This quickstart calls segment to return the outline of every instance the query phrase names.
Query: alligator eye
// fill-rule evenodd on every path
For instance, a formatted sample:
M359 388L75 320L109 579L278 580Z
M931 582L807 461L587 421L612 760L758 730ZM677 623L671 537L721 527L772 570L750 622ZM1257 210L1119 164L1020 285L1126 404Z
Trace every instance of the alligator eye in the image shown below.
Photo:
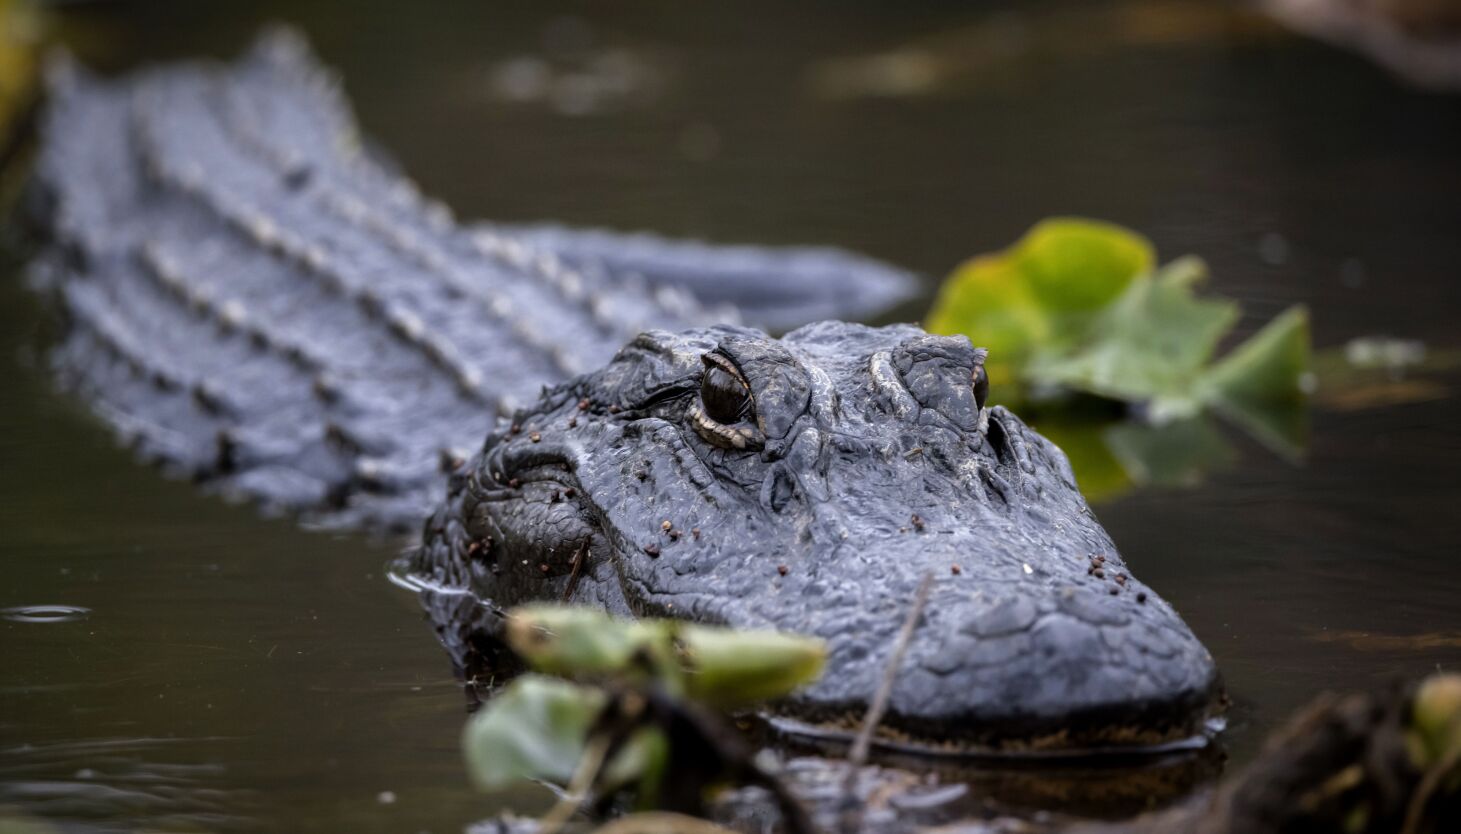
M744 421L751 411L751 396L746 384L729 370L718 364L708 365L704 374L701 389L701 400L705 415L711 419L724 425L732 425Z
M989 388L989 383L987 373L983 365L981 364L975 367L972 380L973 392L976 403L976 407L981 410L984 408L987 399Z
M699 402L692 404L689 415L691 423L698 434L709 443L727 449L760 449L764 442L759 428L755 423L755 407L748 384L732 362L720 354L706 354L703 358L705 369L702 378Z

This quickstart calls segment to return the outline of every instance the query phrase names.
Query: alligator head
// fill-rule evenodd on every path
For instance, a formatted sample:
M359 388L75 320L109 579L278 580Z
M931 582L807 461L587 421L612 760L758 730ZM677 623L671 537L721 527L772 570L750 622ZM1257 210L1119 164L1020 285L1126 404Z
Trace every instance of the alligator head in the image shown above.
M924 575L934 576L928 603L898 675L881 732L888 743L981 749L1065 750L1166 744L1198 734L1219 688L1212 659L1172 608L1132 576L1080 494L1064 454L1002 407L985 408L984 352L961 337L934 337L914 327L820 323L774 340L755 330L721 327L678 334L647 332L619 352L603 369L554 388L487 441L480 455L457 466L446 505L429 520L416 568L438 590L434 609L445 640L461 657L491 645L493 612L530 599L567 599L635 616L662 616L812 634L827 639L830 657L822 680L778 710L804 727L851 728L871 698ZM470 592L456 597L439 592L448 586Z

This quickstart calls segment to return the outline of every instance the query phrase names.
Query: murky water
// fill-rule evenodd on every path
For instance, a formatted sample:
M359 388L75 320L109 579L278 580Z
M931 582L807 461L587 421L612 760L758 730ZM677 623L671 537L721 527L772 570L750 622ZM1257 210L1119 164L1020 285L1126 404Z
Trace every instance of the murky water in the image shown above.
M82 8L60 16L59 34L99 65L238 49L261 20L295 19L345 77L368 130L429 190L466 215L642 228L727 240L840 243L939 276L966 255L1003 246L1042 216L1071 212L1114 220L1149 233L1167 257L1193 251L1211 262L1216 290L1244 301L1250 329L1294 301L1310 305L1319 346L1380 332L1456 346L1461 294L1461 97L1407 91L1361 60L1192 3L1127 4L931 5L914 10L843 4L574 5L568 14L461 2L426 13L401 2L234 8L207 17L193 4ZM210 498L135 463L78 405L53 393L34 350L42 317L36 303L6 279L0 306L0 809L89 829L455 831L496 807L467 789L457 747L464 697L409 596L387 584L381 569L398 544L313 533ZM1421 403L1342 411L1315 409L1304 458L1291 462L1236 434L1237 458L1193 488L1137 491L1097 508L1138 573L1176 605L1216 656L1236 703L1223 742L1239 765L1276 721L1321 690L1360 688L1461 663L1460 401L1448 391ZM901 47L892 59L855 60Z

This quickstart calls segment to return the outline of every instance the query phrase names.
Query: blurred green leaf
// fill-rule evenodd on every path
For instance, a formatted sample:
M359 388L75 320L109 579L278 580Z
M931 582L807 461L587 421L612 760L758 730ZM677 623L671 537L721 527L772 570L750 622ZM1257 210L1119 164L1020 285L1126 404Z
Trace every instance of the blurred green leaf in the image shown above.
M1434 674L1420 683L1414 696L1409 729L1419 743L1417 765L1426 768L1432 767L1461 752L1461 674Z
M1300 403L1306 398L1311 359L1308 316L1305 308L1296 305L1283 312L1209 369L1201 383L1206 398L1213 402L1242 402L1250 405Z
M591 679L612 676L641 681L651 679L669 692L720 708L742 707L784 695L818 677L825 659L825 644L818 639L769 631L742 631L656 619L634 621L615 618L601 611L571 606L535 605L517 608L510 612L507 637L510 647L536 670L575 679Z
M1049 420L1041 419L1035 427L1066 454L1077 479L1081 492L1090 503L1097 503L1113 499L1131 490L1134 484L1124 465L1113 453L1105 437L1106 423L1063 419Z
M463 749L474 784L484 790L499 790L525 780L539 780L568 785L583 758L589 732L608 700L603 690L544 676L525 674L514 680L469 720L463 734ZM629 783L656 766L655 757L663 755L663 739L656 729L644 729L631 738L607 766L600 783L610 787Z
M1208 424L1192 421L1206 409L1216 410L1286 457L1301 455L1307 432L1305 397L1313 385L1307 315L1301 307L1288 310L1214 364L1215 348L1240 317L1239 305L1231 300L1198 296L1207 271L1198 258L1181 258L1157 270L1151 243L1133 232L1102 222L1062 218L1041 222L1007 251L971 259L948 277L926 322L930 332L967 335L975 345L987 347L992 402L1021 404L1038 397L1042 408L1053 409L1051 395L1063 392L1142 405L1150 426L1132 425L1108 432L1074 429L1067 420L1042 418L1040 427L1066 448L1083 489L1096 501L1136 485L1192 482L1208 467L1227 460L1226 446Z
M1029 369L1035 379L1112 399L1128 401L1164 401L1166 411L1176 411L1193 398L1193 386L1202 368L1209 361L1220 338L1231 328L1239 314L1236 302L1196 298L1194 290L1206 278L1206 268L1197 258L1184 258L1165 266L1152 278L1141 276L1095 318L1085 345L1070 355L1052 356Z
M33 93L38 73L36 67L36 51L40 38L39 18L33 3L22 0L0 0L0 141L5 138L12 119L22 110Z
M617 619L602 611L585 607L548 604L536 604L515 608L509 614L506 638L513 651L537 671L568 678L586 680L610 676L657 680L677 694L682 692L671 629L664 621Z
M995 398L1005 403L1018 399L1029 380L1026 371L1029 364L1050 354L1066 351L1079 344L1093 317L1120 295L1135 278L1153 268L1156 258L1151 244L1139 235L1111 224L1074 218L1057 218L1040 222L1012 247L1000 253L977 257L960 266L944 283L925 324L930 332L949 334L962 333L991 351L986 366Z
M702 626L686 625L680 629L686 675L687 693L692 699L722 709L736 709L783 696L819 677L826 658L825 643L818 639L762 630L734 630Z
M1198 382L1199 396L1204 402L1241 427L1273 452L1291 460L1301 459L1308 440L1308 412L1306 405L1308 391L1313 385L1308 317L1304 307L1294 306L1282 313L1208 370Z

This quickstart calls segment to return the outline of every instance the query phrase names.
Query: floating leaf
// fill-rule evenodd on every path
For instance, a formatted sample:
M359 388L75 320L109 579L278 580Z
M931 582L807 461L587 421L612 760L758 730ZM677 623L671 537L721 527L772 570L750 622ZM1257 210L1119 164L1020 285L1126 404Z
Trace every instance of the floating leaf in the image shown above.
M1256 404L1298 403L1304 401L1311 358L1308 316L1305 307L1295 305L1277 316L1259 331L1210 368L1202 382L1206 397L1213 402Z
M1031 376L1042 382L1061 385L1111 399L1130 401L1163 401L1176 404L1191 400L1193 384L1221 338L1238 318L1238 306L1231 301L1196 298L1194 290L1206 278L1206 268L1198 258L1183 258L1165 267L1153 278L1139 277L1093 321L1087 346L1072 355L1053 357L1031 368ZM1166 405L1166 411L1182 411L1181 405Z
M1037 398L1050 407L1053 394L1070 393L1138 405L1154 427L1191 420L1209 407L1229 417L1274 450L1293 459L1301 454L1307 431L1305 393L1312 385L1307 317L1301 307L1286 312L1214 365L1214 349L1240 316L1237 303L1197 295L1207 271L1197 258L1180 259L1155 272L1152 245L1131 231L1092 221L1057 219L1041 223L1007 251L970 260L948 278L926 323L931 332L962 333L989 350L990 398L1007 404ZM1061 445L1076 444L1070 458L1084 489L1096 496L1109 496L1135 483L1193 481L1205 466L1223 462L1215 434L1192 447L1133 429L1094 439L1088 433L1066 432Z
M1041 356L1068 350L1079 344L1094 316L1119 296L1135 278L1153 268L1156 259L1151 244L1139 235L1111 224L1071 217L1041 221L1011 248L997 254L977 257L960 266L944 283L925 324L930 333L965 334L976 344L990 349L987 366L995 398L1006 403L1019 397L1027 382L1026 367Z
M483 790L499 790L525 780L540 780L565 785L570 782L584 755L587 737L609 697L602 690L548 677L529 674L520 676L485 704L467 723L463 737L463 748L472 780ZM654 757L663 754L663 740L654 729L636 733L607 766L602 785L622 785L634 780L654 766Z
M1308 435L1307 389L1312 386L1309 329L1306 309L1296 305L1282 313L1211 368L1198 383L1199 396L1206 403L1237 424L1275 453L1293 461L1302 457Z

